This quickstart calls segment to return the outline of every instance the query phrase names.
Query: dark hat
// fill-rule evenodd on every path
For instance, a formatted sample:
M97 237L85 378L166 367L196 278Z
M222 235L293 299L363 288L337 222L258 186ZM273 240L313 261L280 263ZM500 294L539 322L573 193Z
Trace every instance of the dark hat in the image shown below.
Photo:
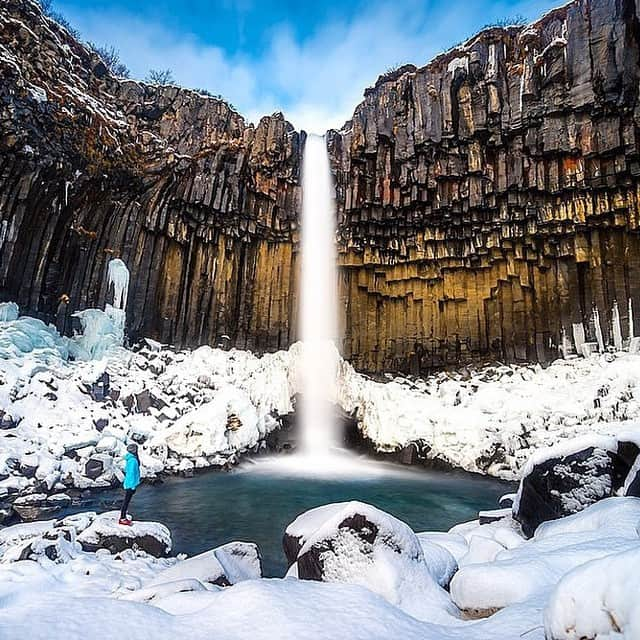
M133 443L131 443L127 445L127 451L133 453L133 454L137 454L138 450L138 448L137 444Z

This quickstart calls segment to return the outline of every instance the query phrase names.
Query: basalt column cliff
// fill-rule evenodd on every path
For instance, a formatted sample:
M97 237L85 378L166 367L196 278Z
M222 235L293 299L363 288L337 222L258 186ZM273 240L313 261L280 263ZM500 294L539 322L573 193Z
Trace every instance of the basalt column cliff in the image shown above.
M378 80L342 131L330 134L330 145L337 179L342 269L346 312L345 356L363 370L420 370L484 355L511 360L545 360L557 356L563 328L570 338L573 323L587 322L597 305L606 340L614 301L618 302L626 338L629 297L640 315L640 253L638 194L639 159L638 155L639 5L629 0L581 0L554 11L529 27L491 29L421 68L406 66Z
M177 344L213 344L226 334L237 347L259 350L286 348L293 339L295 289L293 244L299 207L300 135L279 115L263 118L255 129L223 101L173 87L153 87L112 77L99 57L42 14L36 4L23 0L0 2L0 284L3 298L17 301L24 312L36 313L69 331L70 313L88 306L102 306L106 297L106 270L110 257L122 257L131 272L127 325L130 336L146 335Z
M629 337L629 307L640 317L640 275L638 109L640 6L631 0L576 0L527 27L491 28L419 69L409 65L380 78L342 130L329 132L328 143L336 182L345 356L359 369L425 372L431 368L485 358L546 361L557 356L563 335L571 337L573 324L582 322L593 339L592 311L598 309L605 339L611 335L611 309L617 302L625 338ZM281 349L295 340L300 174L304 138L279 113L251 126L224 101L184 89L153 86L113 77L99 57L43 14L32 0L0 0L0 296L70 331L72 311L105 304L107 261L120 256L132 271L126 323L131 338L144 335L180 345L214 344L225 334L235 346L259 351Z

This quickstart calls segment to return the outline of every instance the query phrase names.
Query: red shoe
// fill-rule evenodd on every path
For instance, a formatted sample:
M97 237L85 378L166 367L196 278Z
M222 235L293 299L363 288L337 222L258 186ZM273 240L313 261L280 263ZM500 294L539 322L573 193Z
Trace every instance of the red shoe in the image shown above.
M122 525L126 526L130 526L132 525L132 521L126 518L120 518L119 520L119 524Z

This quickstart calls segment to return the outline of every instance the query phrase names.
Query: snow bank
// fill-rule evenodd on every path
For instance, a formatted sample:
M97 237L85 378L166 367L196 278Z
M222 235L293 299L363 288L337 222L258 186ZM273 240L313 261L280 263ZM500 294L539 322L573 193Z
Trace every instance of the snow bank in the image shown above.
M474 535L484 535L487 526L493 529L492 541L495 545L487 555L480 554L467 564L462 557L460 570L453 577L450 588L453 601L462 609L475 612L490 612L547 594L564 575L587 562L638 547L640 520L640 498L609 498L593 505L581 512L565 518L545 523L539 527L533 539L525 541L509 549L499 533L503 527L512 528L510 520L479 528Z
M546 636L548 640L579 640L585 638L596 638L600 640L634 640L640 638L640 545L636 545L633 549L584 564L564 577L553 592L544 614Z

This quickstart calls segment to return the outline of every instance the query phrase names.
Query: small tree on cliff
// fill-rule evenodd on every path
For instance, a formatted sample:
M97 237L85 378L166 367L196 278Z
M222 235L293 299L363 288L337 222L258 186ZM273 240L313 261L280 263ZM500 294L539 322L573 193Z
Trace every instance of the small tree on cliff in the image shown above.
M79 39L80 35L79 31L72 27L68 20L59 12L53 9L53 0L38 0L43 14L56 22L63 27L73 36L77 39Z
M128 78L130 77L130 71L121 59L119 52L115 47L106 45L102 46L89 42L89 46L97 53L110 71L117 77Z
M149 71L145 79L149 84L164 85L173 84L175 81L173 76L173 72L169 68L161 70L153 69Z

